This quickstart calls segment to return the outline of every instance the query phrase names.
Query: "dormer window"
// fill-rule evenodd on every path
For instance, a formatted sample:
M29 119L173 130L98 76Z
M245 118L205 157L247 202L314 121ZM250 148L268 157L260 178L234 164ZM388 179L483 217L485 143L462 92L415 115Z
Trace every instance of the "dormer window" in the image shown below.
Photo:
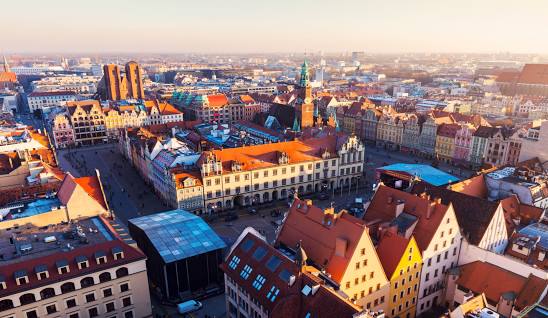
M65 274L70 272L70 269L67 260L63 259L56 262L56 264L57 270L59 274Z
M37 265L35 268L35 272L37 276L38 280L46 279L49 278L49 273L46 265L40 264L42 265Z
M97 264L103 264L107 262L107 260L106 253L103 251L99 251L94 254L96 261Z
M112 252L114 260L123 259L124 257L124 253L122 248L118 247L113 247L112 250Z
M87 258L88 257L82 256L77 256L75 260L77 264L79 269L84 269L89 267L89 262Z
M14 277L18 286L23 284L27 284L29 282L28 277L26 271L22 270L21 270L14 272Z

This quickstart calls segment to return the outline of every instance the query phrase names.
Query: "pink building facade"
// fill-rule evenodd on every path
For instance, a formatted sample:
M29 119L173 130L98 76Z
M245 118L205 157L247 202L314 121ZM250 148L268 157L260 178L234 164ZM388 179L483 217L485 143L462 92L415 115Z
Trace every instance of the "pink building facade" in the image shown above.
M463 163L469 161L470 151L472 143L472 138L475 131L476 130L473 125L469 124L462 124L460 128L457 131L455 137L455 148L453 161L457 163Z

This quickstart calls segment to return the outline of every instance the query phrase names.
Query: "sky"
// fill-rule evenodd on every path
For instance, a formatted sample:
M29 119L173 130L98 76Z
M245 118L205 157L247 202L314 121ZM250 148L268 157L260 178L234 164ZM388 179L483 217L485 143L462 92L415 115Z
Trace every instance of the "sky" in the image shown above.
M70 0L27 0L23 1L2 1L2 27L0 31L0 50L10 53L78 53L82 52L105 53L239 53L364 51L374 53L429 52L548 53L548 0L286 0L94 0L90 1Z

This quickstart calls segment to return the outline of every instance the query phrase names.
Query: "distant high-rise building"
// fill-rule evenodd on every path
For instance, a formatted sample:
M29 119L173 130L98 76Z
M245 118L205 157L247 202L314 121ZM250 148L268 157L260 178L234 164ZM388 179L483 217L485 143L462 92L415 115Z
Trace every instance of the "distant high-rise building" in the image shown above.
M120 66L112 64L108 64L103 67L104 74L104 78L106 89L106 98L109 100L119 100L127 98L127 89L125 81L120 72Z
M128 96L137 99L144 99L144 92L142 80L142 73L139 65L133 61L129 61L125 66L126 77L127 83L127 90Z
M299 103L297 105L297 110L300 115L300 119L301 129L308 127L312 127L314 124L314 105L312 101L312 95L310 81L308 64L306 60L305 60L301 68L301 74L300 78L299 85L301 89L301 95Z

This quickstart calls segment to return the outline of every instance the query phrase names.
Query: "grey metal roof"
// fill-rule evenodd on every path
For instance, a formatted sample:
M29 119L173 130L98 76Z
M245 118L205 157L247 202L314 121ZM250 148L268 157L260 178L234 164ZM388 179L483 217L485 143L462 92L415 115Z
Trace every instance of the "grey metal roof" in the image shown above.
M226 244L201 218L193 214L183 210L173 210L128 220L129 222L143 231L163 259L165 263L169 263L212 251L225 248Z

